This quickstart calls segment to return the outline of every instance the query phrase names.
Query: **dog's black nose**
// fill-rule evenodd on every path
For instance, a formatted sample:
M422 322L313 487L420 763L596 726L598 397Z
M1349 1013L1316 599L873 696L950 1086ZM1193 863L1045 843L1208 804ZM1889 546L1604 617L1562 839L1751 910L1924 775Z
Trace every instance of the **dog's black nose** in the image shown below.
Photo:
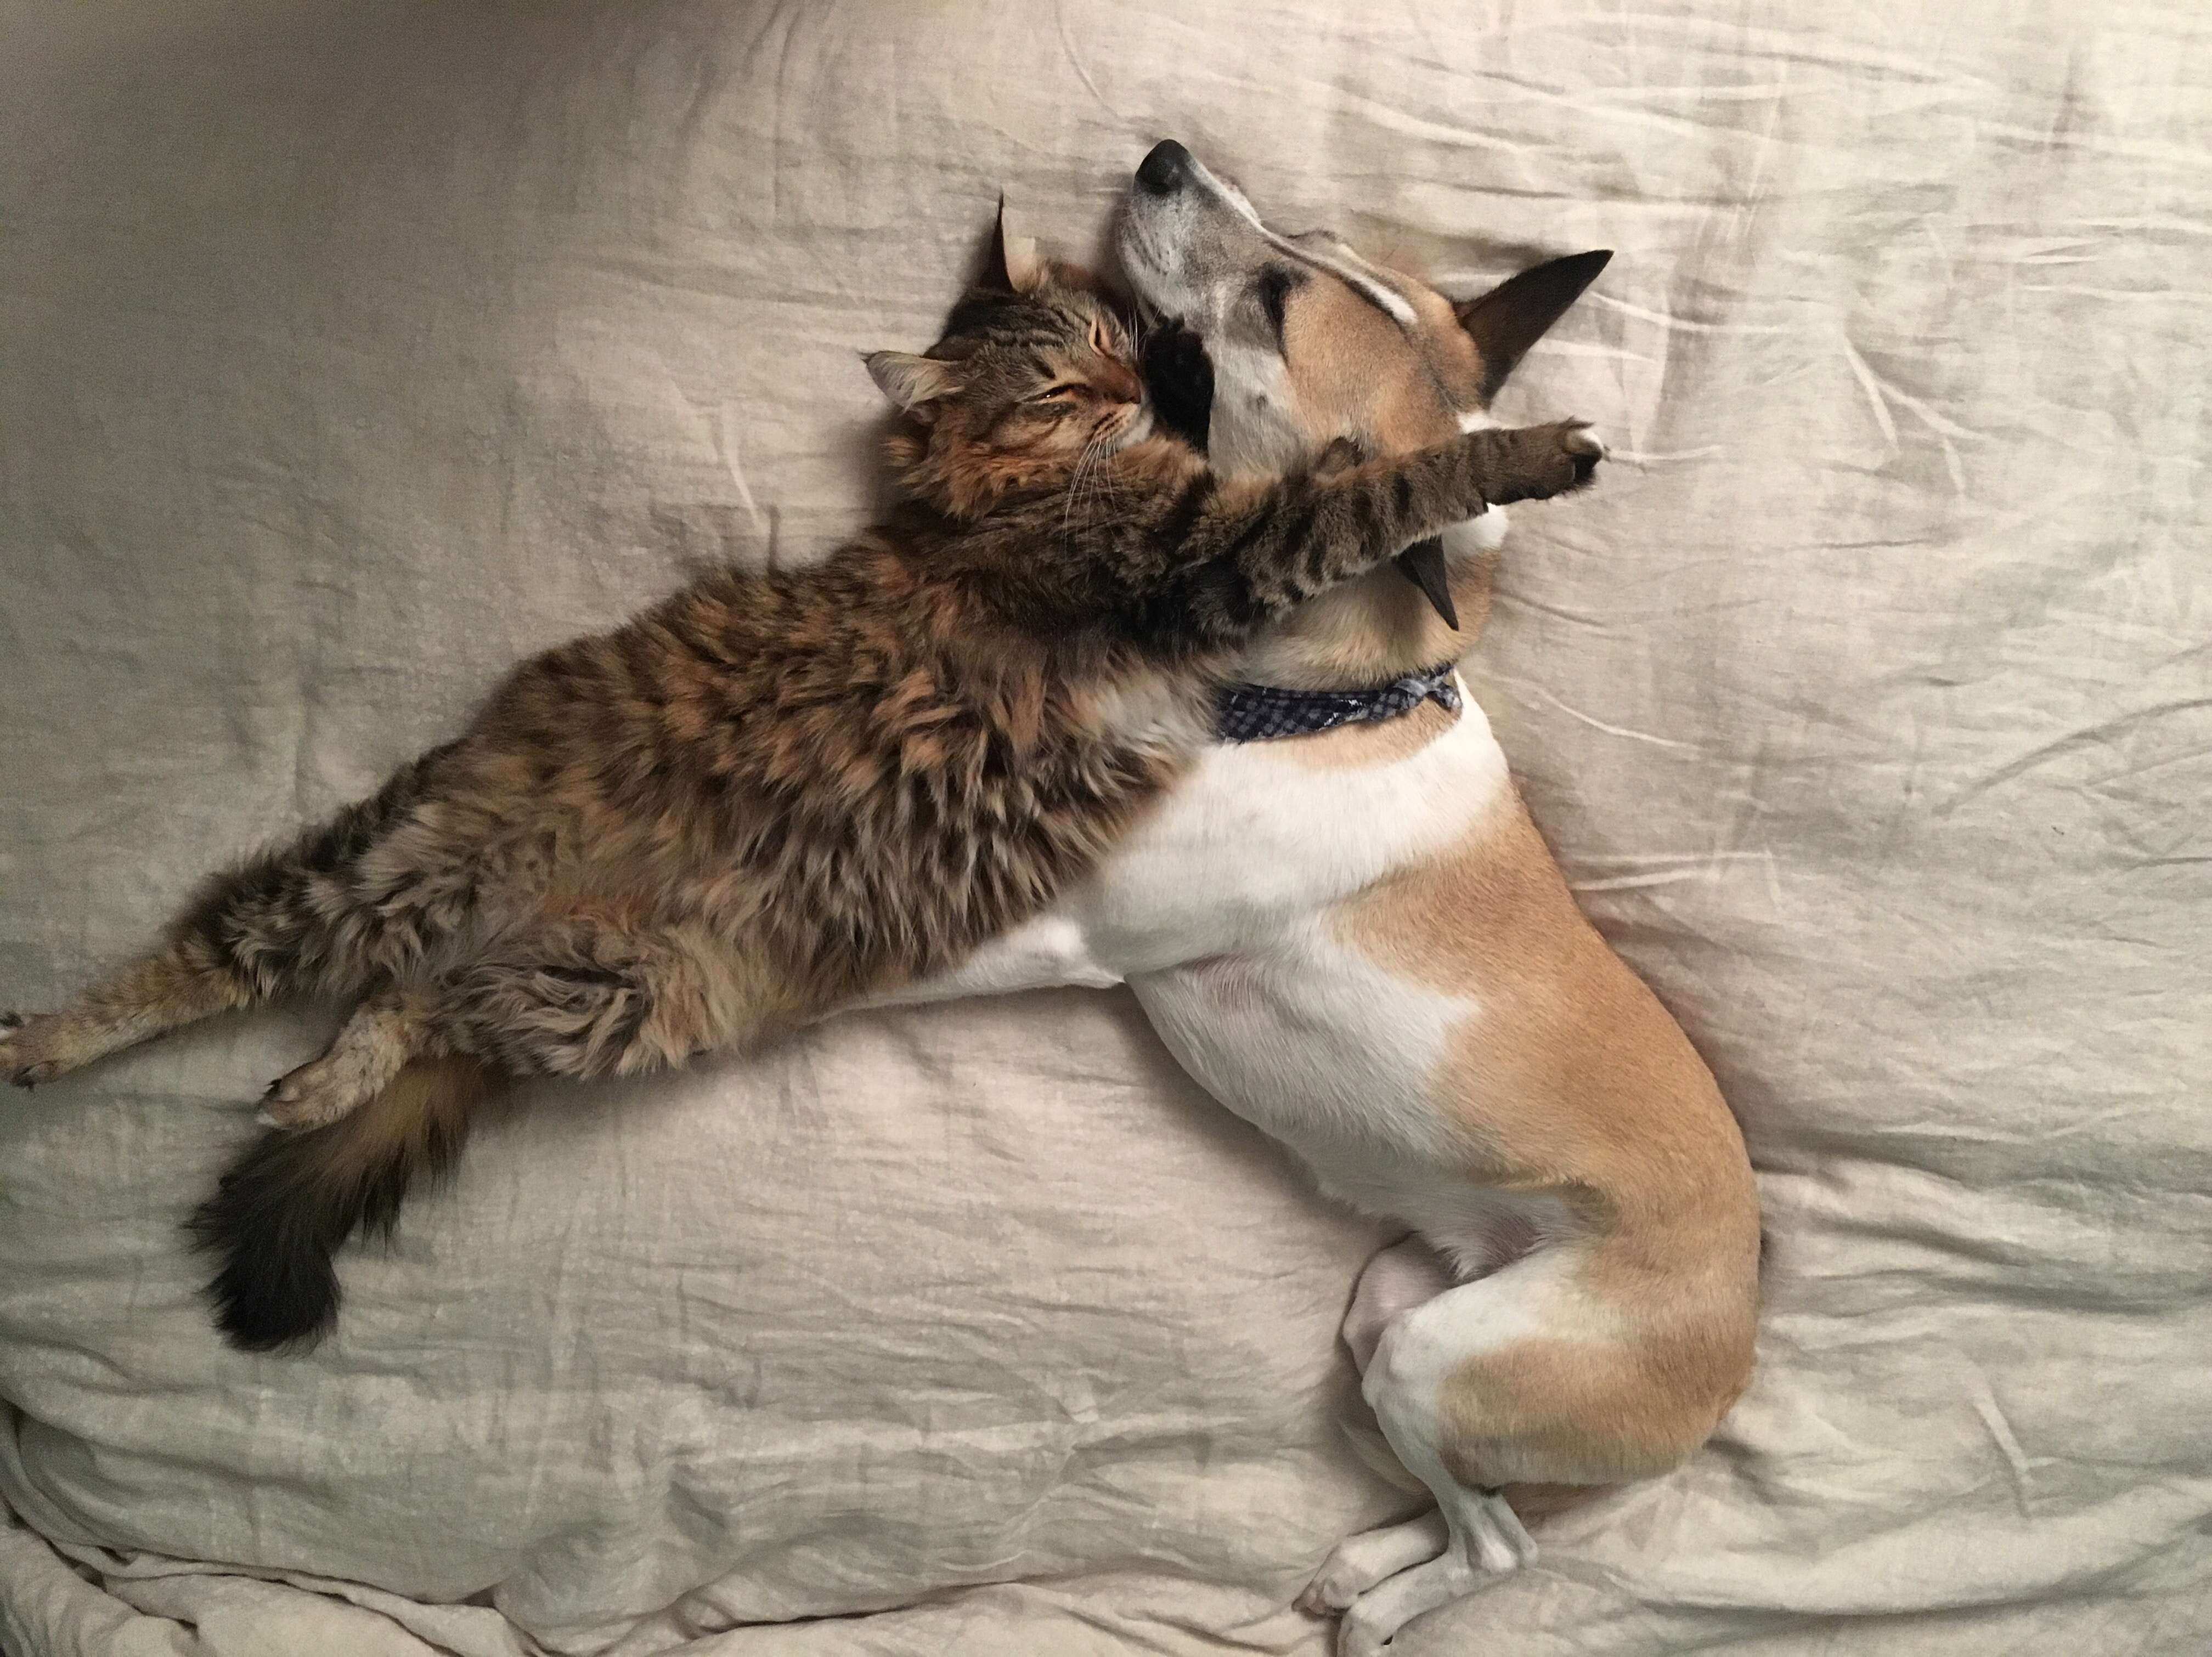
M1164 140L1155 145L1139 166L1135 176L1138 185L1151 194L1166 196L1180 189L1189 177L1193 161L1189 150L1175 140Z

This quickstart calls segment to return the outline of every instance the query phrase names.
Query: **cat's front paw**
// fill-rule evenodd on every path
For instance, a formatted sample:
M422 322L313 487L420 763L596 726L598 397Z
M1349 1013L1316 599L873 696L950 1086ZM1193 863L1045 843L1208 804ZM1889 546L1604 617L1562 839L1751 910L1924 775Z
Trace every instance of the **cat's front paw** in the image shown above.
M1560 440L1574 467L1575 481L1573 487L1579 487L1589 482L1601 461L1607 458L1607 450L1586 422L1571 421L1563 423L1565 428Z
M1547 499L1584 487L1590 483L1607 451L1587 422L1572 419L1521 428L1507 433L1510 458L1489 499L1492 505L1507 504L1518 500Z
M1214 385L1212 365L1200 337L1177 320L1163 323L1144 343L1139 367L1158 419L1169 431L1202 452L1206 447Z

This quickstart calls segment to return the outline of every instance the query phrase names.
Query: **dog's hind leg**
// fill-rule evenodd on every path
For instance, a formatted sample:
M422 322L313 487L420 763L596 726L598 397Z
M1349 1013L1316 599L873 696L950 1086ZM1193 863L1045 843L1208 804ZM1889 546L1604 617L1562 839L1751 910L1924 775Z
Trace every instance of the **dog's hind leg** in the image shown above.
M1504 1487L1602 1486L1656 1475L1682 1462L1704 1442L1741 1387L1751 1366L1752 1305L1708 1275L1686 1279L1670 1299L1654 1304L1638 1260L1619 1258L1605 1241L1546 1246L1483 1278L1449 1288L1395 1315L1375 1342L1363 1373L1363 1391L1396 1459L1436 1495L1446 1533L1441 1552L1359 1589L1344 1613L1339 1657L1373 1657L1407 1621L1472 1590L1487 1575L1529 1564L1537 1550Z

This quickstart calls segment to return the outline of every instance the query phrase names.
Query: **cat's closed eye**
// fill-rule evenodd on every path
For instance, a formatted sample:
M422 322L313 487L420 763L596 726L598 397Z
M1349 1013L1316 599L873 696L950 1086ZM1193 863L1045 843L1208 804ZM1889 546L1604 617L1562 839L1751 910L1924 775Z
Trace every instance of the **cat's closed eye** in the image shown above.
M1059 385L1053 385L1021 400L1026 409L1055 421L1072 413L1094 395L1091 388L1075 380L1062 380Z

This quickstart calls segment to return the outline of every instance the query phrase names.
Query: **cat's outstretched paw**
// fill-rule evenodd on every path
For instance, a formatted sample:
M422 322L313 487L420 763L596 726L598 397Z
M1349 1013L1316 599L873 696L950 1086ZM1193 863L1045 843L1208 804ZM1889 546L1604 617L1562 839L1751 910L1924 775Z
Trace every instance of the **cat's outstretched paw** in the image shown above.
M27 1017L14 1012L0 1013L0 1077L27 1089L59 1076L75 1066L61 1040L66 1033L58 1015Z
M1580 487L1589 482L1601 461L1607 458L1607 450L1587 422L1579 421L1566 422L1561 440L1562 446L1570 455L1575 473L1574 487Z
M1365 449L1354 439L1340 436L1333 440L1322 449L1311 464L1310 471L1316 479L1326 480L1355 469L1368 458Z
M1517 501L1548 499L1583 487L1589 483L1607 451L1586 422L1571 419L1536 426L1472 434L1470 442L1501 441L1489 505L1505 505Z
M261 1126L293 1131L310 1129L336 1120L351 1108L352 1101L334 1096L338 1090L321 1084L311 1063L270 1083L262 1096L255 1119Z

